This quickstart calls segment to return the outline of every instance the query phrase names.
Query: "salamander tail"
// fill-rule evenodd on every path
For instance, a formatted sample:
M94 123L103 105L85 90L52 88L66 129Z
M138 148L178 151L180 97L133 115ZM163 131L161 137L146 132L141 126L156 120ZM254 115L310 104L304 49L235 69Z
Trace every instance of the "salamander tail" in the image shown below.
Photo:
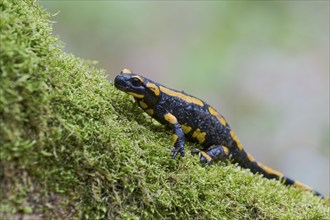
M298 181L292 180L293 179L287 177L282 173L278 171L268 167L257 161L249 154L245 152L243 153L246 154L246 159L244 164L242 165L246 168L250 169L252 173L257 173L262 174L265 178L272 179L276 179L282 181L286 185L291 185L297 188L309 191L314 193L318 196L324 198L320 193L316 191L311 187Z

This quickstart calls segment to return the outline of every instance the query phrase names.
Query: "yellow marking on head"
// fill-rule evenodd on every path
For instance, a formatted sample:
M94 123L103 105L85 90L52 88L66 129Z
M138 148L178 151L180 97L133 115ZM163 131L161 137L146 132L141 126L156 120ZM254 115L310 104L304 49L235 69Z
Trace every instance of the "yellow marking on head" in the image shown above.
M173 115L170 113L168 113L164 115L165 120L169 122L170 124L174 124L177 123L177 118Z
M266 166L259 162L257 162L257 165L261 168L266 172L269 174L273 174L281 178L285 175L284 174L280 172Z
M185 134L188 134L192 129L190 126L182 125L181 124L182 129Z
M121 73L126 74L131 74L132 72L132 71L126 68L122 70Z
M254 157L248 153L247 152L247 156L249 160L249 161L254 162L256 161Z
M172 138L174 143L176 143L178 139L178 135L174 134L173 133Z
M230 130L230 134L233 139L236 143L238 148L240 149L238 150L243 150L243 147L239 140L232 130Z
M219 120L222 125L226 126L227 124L226 120L221 116Z
M313 191L313 188L298 181L295 181L294 186L295 187L300 189L304 189L309 191Z
M206 152L202 151L200 151L200 153L208 162L212 160L212 159Z
M152 115L154 114L154 110L152 109L147 109L145 110L144 110L147 114Z
M185 101L196 104L200 106L204 106L204 103L200 100L196 98L188 96L182 93L174 91L170 89L166 88L162 86L160 86L160 90L168 95L173 97L177 97L183 99Z
M206 132L202 132L199 128L193 132L192 137L193 137L197 139L199 143L203 143L205 140Z
M142 82L146 81L144 80L145 79L140 76L136 75L135 75L133 76L132 77L132 78L136 78L140 80Z
M137 98L143 98L144 96L145 95L141 95L136 93L131 92L127 92L128 94L133 96Z
M229 152L229 148L228 148L224 146L222 146L223 149L225 154L228 154Z
M148 105L143 101L139 101L139 105L144 109L148 108Z
M160 92L159 88L158 87L158 86L153 83L149 82L147 82L146 86L151 90L152 90L155 95L158 96L159 96Z

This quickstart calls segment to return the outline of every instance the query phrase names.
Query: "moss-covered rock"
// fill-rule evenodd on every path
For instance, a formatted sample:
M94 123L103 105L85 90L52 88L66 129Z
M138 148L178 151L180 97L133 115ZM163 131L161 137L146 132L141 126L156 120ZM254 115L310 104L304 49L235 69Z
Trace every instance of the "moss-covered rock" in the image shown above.
M197 158L189 154L184 158L172 160L166 148L172 146L170 133L139 110L130 97L116 90L111 82L107 82L104 71L95 69L92 62L83 60L62 52L61 42L51 34L50 15L41 8L36 0L1 0L0 41L1 51L0 56L1 74L0 95L1 135L0 144L1 174L0 178L1 194L0 214L5 218L25 216L35 219L48 218L101 219L106 218L159 219L164 218L181 219L330 219L329 208L325 201L307 192L284 186L275 181L270 181L253 174L234 165L221 163L202 167ZM188 144L187 151L195 146Z

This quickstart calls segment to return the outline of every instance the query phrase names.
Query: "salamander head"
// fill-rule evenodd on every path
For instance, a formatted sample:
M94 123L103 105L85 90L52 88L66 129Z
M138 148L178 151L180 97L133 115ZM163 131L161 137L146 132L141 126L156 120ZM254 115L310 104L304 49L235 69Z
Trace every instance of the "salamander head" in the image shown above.
M129 94L136 98L143 99L147 99L151 101L150 99L154 99L158 97L160 93L159 87L155 83L148 79L144 77L137 74L132 73L130 70L126 69L123 69L120 74L116 76L114 83L114 84L116 88Z

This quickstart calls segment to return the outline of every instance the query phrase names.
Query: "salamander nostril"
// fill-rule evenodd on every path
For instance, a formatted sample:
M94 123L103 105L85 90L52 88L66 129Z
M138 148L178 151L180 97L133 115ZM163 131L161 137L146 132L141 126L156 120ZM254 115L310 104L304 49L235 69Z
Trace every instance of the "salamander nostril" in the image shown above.
M114 84L116 88L120 89L120 88L123 83L123 77L121 75L117 75L114 80Z

